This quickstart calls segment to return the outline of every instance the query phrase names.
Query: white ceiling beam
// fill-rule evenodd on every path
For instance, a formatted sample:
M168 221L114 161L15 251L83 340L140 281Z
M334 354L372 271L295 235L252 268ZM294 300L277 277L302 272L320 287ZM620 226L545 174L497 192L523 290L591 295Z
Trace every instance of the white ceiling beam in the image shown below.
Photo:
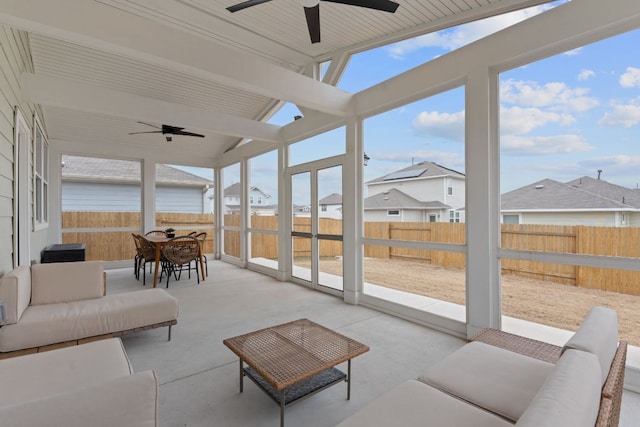
M113 53L151 64L272 98L287 101L330 114L349 117L353 111L352 94L286 69L258 57L152 21L94 1L78 0L1 0L0 5L0 24Z
M238 117L222 113L208 111L184 105L94 86L55 77L24 73L22 77L22 91L25 98L37 104L58 107L134 120L169 123L187 128L193 128L218 134L257 139L273 142L280 142L280 127L270 124Z

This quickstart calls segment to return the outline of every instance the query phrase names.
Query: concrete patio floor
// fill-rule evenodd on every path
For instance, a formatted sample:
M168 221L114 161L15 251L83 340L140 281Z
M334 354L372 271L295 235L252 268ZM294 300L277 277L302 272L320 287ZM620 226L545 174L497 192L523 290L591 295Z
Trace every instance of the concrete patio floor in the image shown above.
M159 379L159 426L279 426L279 408L247 378L242 395L238 388L238 358L222 344L223 339L265 327L301 318L307 318L368 345L370 351L352 361L352 400L346 400L346 384L339 384L286 409L285 426L315 427L334 426L386 391L408 379L416 378L428 367L462 346L463 340L371 309L346 304L338 298L218 261L209 261L209 278L198 285L195 278L170 281L168 292L178 299L180 306L179 324L173 327L172 342L167 342L167 327L124 336L123 341L135 372L154 369ZM143 289L142 282L135 279L132 268L107 270L107 293L114 293ZM640 418L640 395L625 390L620 426L637 426ZM147 275L148 286L152 275Z

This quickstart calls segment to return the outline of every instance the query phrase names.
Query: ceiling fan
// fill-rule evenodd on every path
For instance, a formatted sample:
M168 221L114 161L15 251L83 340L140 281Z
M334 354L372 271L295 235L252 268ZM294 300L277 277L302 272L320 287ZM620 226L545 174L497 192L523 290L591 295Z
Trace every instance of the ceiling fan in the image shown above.
M316 43L320 42L320 28L319 5L320 0L295 0L304 7L310 38L312 43ZM321 0L329 2L362 7L377 10L393 13L397 10L399 4L390 0ZM226 8L232 13L272 0L248 0Z
M160 130L154 131L149 131L133 132L128 134L130 135L150 133L162 133L165 137L167 142L172 142L172 135L179 135L197 137L201 138L205 136L203 135L186 131L181 127L177 127L163 124L161 127L151 124L143 122L137 122Z

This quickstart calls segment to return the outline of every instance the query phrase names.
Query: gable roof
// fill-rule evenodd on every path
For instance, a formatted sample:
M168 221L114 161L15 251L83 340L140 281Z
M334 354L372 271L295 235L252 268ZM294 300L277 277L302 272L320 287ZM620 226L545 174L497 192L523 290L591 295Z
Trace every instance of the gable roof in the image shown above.
M342 203L342 195L337 193L333 193L319 200L318 204L321 205L341 205Z
M241 188L240 183L235 183L225 188L223 192L224 196L240 196ZM252 185L251 190L252 191L257 191L263 194L266 198L270 198L271 196L263 191L259 188Z
M562 210L626 210L640 208L640 204L632 204L636 197L625 198L624 204L620 196L621 187L608 183L604 184L589 182L583 177L565 184L551 179L545 179L505 193L501 197L501 210L505 211L524 210L551 210L555 211ZM609 186L618 187L609 192L605 191ZM604 194L615 196L618 200L608 197ZM626 190L632 194L635 190ZM579 184L581 178L583 185ZM595 191L600 190L601 195Z
M422 202L397 189L393 188L388 191L370 196L364 199L364 210L387 209L448 209L451 207L439 201L430 201Z
M423 162L398 170L366 182L367 185L385 183L392 181L412 179L421 179L446 176L458 178L465 178L464 174L454 170L445 167L436 163L428 161L423 161Z
M61 176L62 181L93 182L129 183L141 183L141 164L136 161L110 159L106 158L72 156L66 155L62 157L63 161ZM199 187L212 186L213 182L194 174L163 164L156 164L156 183L161 185L192 186Z
M588 176L584 176L575 180L567 182L567 184L613 200L638 208L640 208L640 190L636 189L631 189L611 183L601 179L596 179Z

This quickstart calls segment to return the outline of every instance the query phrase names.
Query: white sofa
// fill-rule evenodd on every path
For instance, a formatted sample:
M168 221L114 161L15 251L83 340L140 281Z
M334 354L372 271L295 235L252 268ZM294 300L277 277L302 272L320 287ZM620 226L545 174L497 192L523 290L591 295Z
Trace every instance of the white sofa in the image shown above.
M375 400L339 425L340 427L401 425L406 427L428 425L432 427L477 426L585 427L617 425L618 421L626 355L626 342L618 344L617 315L613 310L595 306L588 314L578 330L563 348L558 348L559 359L551 363L478 341L471 342L428 369L416 380L407 381Z
M4 427L33 426L58 426L62 427L87 426L125 426L152 427L157 425L157 410L158 388L157 379L153 371L146 371L134 374L120 339L113 338L61 349L0 360L0 424Z
M17 268L0 279L0 300L4 301L6 314L5 324L0 329L0 358L16 351L26 354L48 349L47 346L56 346L78 344L88 340L118 336L124 333L168 325L170 340L171 326L177 323L178 309L177 300L162 289L147 289L131 292L106 295L106 277L101 261L80 262L39 264Z

